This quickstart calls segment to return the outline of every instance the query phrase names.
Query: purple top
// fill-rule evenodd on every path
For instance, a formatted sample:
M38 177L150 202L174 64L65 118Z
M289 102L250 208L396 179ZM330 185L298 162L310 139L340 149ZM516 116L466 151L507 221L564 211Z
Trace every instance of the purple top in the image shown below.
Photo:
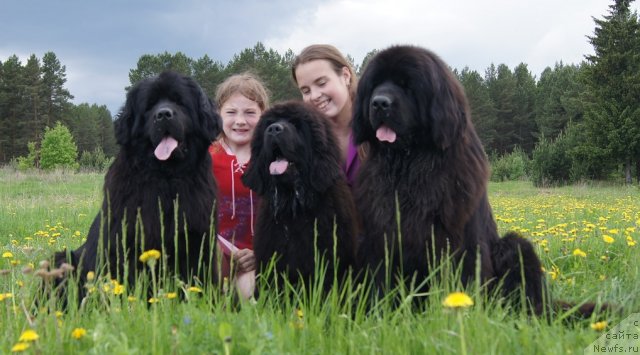
M354 142L353 137L351 133L348 146L347 158L346 163L343 167L347 180L347 182L353 192L355 186L356 178L360 165L360 160L357 153L357 147Z

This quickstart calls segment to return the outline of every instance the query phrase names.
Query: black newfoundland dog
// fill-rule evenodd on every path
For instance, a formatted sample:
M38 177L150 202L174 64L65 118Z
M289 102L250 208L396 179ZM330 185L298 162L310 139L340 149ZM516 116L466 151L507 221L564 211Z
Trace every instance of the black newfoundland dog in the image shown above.
M87 271L109 272L112 278L127 279L130 285L136 281L137 271L146 266L138 260L143 251L152 249L161 250L164 264L171 273L189 283L191 276L199 276L203 281L212 279L213 265L210 238L214 234L216 185L213 177L208 147L219 133L221 122L215 108L198 84L192 79L170 71L140 82L129 90L125 104L115 122L115 134L120 150L105 177L102 208L91 226L85 243L76 250L58 252L55 256L56 267L66 263L73 265L79 273L81 284L85 282Z
M355 260L354 240L356 235L355 208L350 191L340 165L341 160L338 146L326 118L312 107L300 102L289 102L274 106L263 114L256 128L252 143L252 157L248 169L243 177L243 182L261 197L253 243L259 273L264 273L271 260L275 257L274 270L278 283L285 276L294 286L303 283L309 287L316 277L317 265L327 268L323 286L326 290L336 277L341 280ZM319 258L325 261L321 265Z
M374 279L380 288L395 285L393 275L389 286L385 284L385 271L381 266L387 252L391 259L391 273L400 275L408 285L413 276L416 285L424 281L443 255L449 255L461 269L462 282L466 284L478 274L482 281L496 285L500 280L505 297L512 297L521 290L535 312L542 312L545 285L540 262L530 242L511 232L502 238L498 234L487 196L487 184L490 172L487 158L470 118L470 110L463 88L445 63L435 54L425 49L412 46L393 46L377 54L367 65L359 83L353 122L353 129L357 143L367 143L370 149L368 158L362 165L357 183L356 204L363 222L363 240L358 253L358 261L374 274ZM583 311L590 312L594 305L585 305Z

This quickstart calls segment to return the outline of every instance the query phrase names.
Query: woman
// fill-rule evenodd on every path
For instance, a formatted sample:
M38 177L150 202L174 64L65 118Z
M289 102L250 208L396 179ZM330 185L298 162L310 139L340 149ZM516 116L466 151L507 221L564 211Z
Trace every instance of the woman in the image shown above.
M295 59L292 66L292 76L302 95L303 100L312 104L330 119L333 131L336 137L342 154L343 168L349 184L353 192L355 179L360 165L359 151L353 141L351 125L353 100L356 92L357 79L352 67L349 62L335 46L323 44L316 44L305 47Z

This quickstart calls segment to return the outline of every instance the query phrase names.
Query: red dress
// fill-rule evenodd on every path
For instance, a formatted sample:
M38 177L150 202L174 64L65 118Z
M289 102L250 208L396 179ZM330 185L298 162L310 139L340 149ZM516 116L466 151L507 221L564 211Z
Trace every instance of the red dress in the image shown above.
M229 241L240 249L253 249L252 240L257 204L257 197L241 182L241 176L247 168L247 164L239 164L236 158L232 153L228 152L220 141L216 141L208 148L213 161L213 173L218 187L217 202L217 226L218 234ZM228 276L228 272L223 272L223 276ZM226 260L230 255L225 255Z
M209 152L213 161L213 175L218 185L218 234L232 243L240 249L253 249L253 227L256 209L256 198L248 187L244 186L240 178L247 168L247 164L239 164L235 157L232 153L228 153L220 142L216 141L209 148Z

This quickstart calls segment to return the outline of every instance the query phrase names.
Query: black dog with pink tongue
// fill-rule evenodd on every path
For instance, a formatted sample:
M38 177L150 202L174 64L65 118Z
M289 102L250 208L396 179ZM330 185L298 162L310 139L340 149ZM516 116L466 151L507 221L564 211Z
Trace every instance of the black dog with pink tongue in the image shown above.
M354 203L342 169L339 149L326 118L312 107L301 102L287 102L273 107L264 113L255 129L252 145L251 162L242 179L244 183L261 197L253 243L259 273L258 285L273 285L271 274L265 275L271 260L275 258L275 280L280 284L285 278L294 285L305 284L308 288L314 283L317 271L326 268L326 273L321 285L325 290L344 277L354 262L355 254L356 219Z
M122 283L135 284L147 266L137 258L146 250L156 249L163 254L156 266L187 283L194 282L194 276L202 283L214 282L215 266L212 239L215 234L215 202L217 187L213 176L208 148L220 131L221 119L214 105L194 79L168 70L157 76L142 80L129 90L126 101L114 124L116 140L121 148L105 176L103 191L103 203L88 232L86 242L76 249L57 252L54 257L56 269L65 264L72 266L79 282L79 300L87 293L83 286L90 271L117 279ZM55 280L64 285L69 278Z

